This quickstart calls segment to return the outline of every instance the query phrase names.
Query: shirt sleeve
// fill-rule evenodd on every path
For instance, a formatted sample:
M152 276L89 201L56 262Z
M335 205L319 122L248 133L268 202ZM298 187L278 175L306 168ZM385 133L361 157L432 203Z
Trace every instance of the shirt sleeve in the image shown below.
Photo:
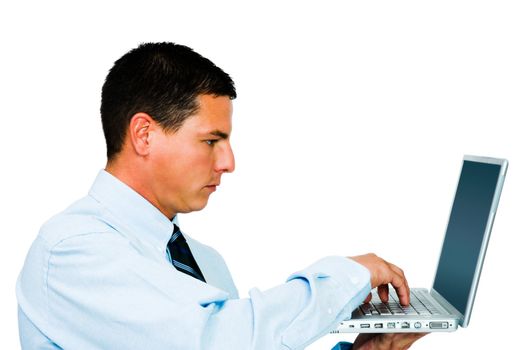
M25 313L42 315L44 333L59 346L66 349L251 349L301 349L334 328L358 306L370 291L370 278L368 270L352 260L341 257L327 257L290 276L285 283L266 291L252 289L247 299L230 299L229 293L176 271L159 253L159 260L146 259L129 244L123 245L115 235L101 233L81 235L64 240L52 248L46 262L42 305L21 305L22 309L35 308L41 309ZM31 294L21 285L21 293Z
M352 350L353 344L348 342L339 342L331 349L334 350Z

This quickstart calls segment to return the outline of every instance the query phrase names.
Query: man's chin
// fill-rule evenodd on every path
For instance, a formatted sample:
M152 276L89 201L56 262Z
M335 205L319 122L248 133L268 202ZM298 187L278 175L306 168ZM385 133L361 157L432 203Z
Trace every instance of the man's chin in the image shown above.
M182 214L189 213L199 211L203 209L207 206L209 198L209 195L203 196L202 195L196 198L194 196L193 200L187 200L183 202L183 205L179 205L179 206L176 211L178 213L184 213Z
M184 212L187 213L192 212L199 211L203 209L207 206L208 202L208 198L206 198L206 200L201 201L198 203L193 203L191 207L188 211Z

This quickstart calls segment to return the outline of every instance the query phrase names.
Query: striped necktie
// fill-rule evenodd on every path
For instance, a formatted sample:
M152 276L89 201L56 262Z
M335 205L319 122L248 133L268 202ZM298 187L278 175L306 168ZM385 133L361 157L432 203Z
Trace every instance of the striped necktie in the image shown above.
M178 270L202 281L206 282L203 275L196 262L186 241L178 226L174 224L174 230L171 238L167 246L167 250L169 251L172 263L174 267Z

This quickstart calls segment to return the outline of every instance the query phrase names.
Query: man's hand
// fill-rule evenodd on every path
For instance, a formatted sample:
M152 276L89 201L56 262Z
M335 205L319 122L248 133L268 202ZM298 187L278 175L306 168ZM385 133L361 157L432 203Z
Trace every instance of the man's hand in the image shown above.
M388 285L392 284L396 291L400 302L403 305L409 305L410 299L410 291L403 271L398 267L382 259L374 254L367 254L350 258L364 266L370 271L371 279L371 287L373 288L377 287L380 299L384 302L388 301ZM365 302L369 302L371 297L370 294Z
M377 287L380 298L383 302L388 301L389 289L389 283L394 287L402 305L409 305L410 299L410 292L408 284L403 271L398 267L373 254L368 254L349 258L364 266L370 271L371 279L371 288ZM355 350L402 350L407 349L416 341L427 333L402 333L380 334L368 333L370 334L359 334L354 343L352 349ZM371 297L370 294L364 302L369 302Z
M404 350L409 348L413 343L427 334L428 333L401 333L379 334L370 333L366 334L359 334L355 340L353 345L352 350Z

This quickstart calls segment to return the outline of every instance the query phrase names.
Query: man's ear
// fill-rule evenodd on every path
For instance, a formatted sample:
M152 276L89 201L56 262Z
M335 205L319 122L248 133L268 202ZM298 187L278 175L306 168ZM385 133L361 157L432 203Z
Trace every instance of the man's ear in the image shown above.
M134 150L138 155L145 156L149 154L150 150L150 144L152 132L156 127L156 123L151 116L146 113L140 112L137 113L131 118L128 131L131 144Z

